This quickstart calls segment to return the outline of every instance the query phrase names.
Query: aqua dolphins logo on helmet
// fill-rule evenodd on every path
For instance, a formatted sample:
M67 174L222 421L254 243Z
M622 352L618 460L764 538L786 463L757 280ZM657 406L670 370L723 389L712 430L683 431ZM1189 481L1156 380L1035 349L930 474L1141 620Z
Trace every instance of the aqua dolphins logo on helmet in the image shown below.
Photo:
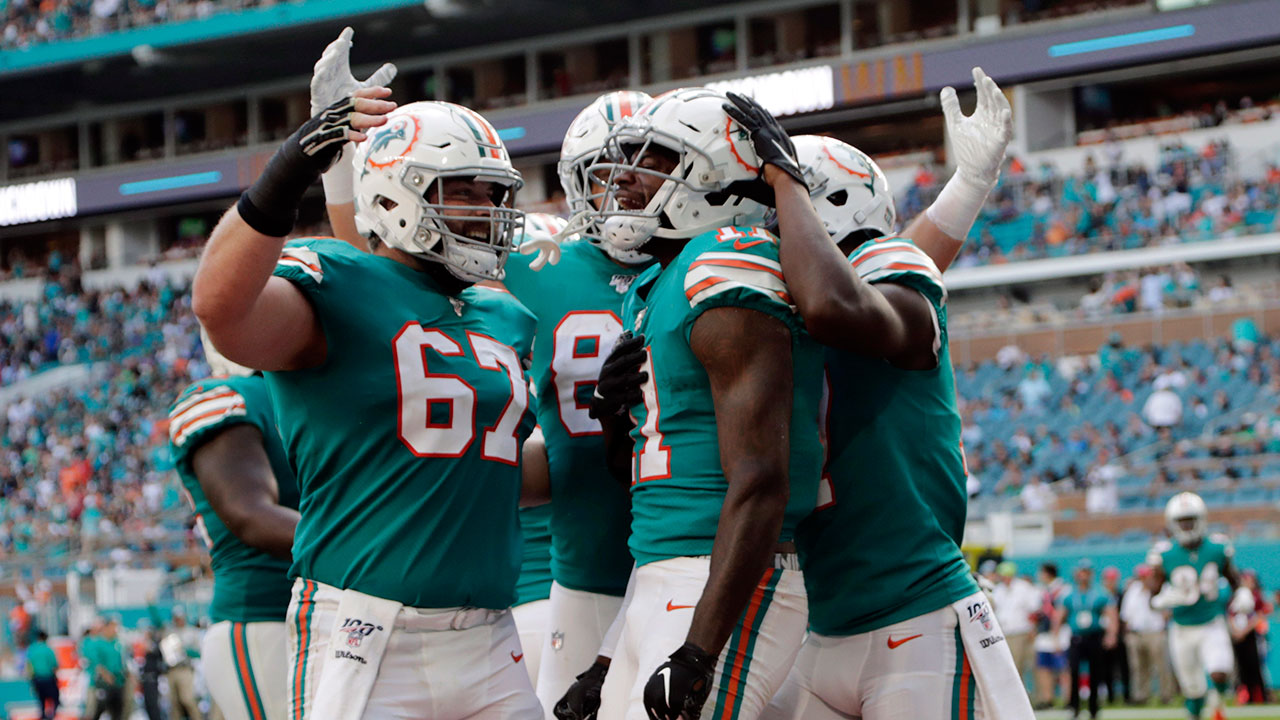
M399 123L395 127L386 129L374 136L371 152L375 153L385 149L394 140L400 140L402 141L406 139L406 123Z

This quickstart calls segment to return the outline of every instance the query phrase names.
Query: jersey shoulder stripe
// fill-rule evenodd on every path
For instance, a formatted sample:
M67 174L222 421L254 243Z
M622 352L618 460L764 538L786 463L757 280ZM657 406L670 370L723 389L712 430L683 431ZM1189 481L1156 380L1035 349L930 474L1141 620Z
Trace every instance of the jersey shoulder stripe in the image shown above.
M909 240L896 238L887 238L863 244L849 256L849 262L860 278L869 283L886 282L906 280L913 286L931 296L940 306L945 304L947 295L941 273L932 259Z
M765 257L744 253L708 251L698 255L690 265L684 279L684 291L691 307L695 307L709 299L732 289L742 289L756 292L770 300L793 311L792 300L783 277L780 263Z
M309 247L297 246L286 246L282 251L280 260L276 263L278 267L294 269L301 272L318 284L323 282L323 270L318 253Z
M247 415L245 399L240 393L225 385L219 385L184 398L176 404L170 413L169 433L171 441L176 447L181 447L200 430L234 417L243 417Z

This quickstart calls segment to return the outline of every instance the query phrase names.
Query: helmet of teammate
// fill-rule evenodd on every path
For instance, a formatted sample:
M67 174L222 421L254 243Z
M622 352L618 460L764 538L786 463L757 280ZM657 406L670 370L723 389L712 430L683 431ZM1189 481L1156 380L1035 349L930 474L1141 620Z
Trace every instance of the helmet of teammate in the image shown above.
M404 105L388 115L386 125L368 131L368 138L357 146L355 161L355 222L359 232L412 255L443 264L455 276L469 282L500 279L515 234L523 225L523 212L513 209L515 193L523 185L521 175L513 168L507 150L490 123L470 109L450 103L430 101ZM452 177L493 183L492 205L459 206L441 203L443 183ZM485 231L459 232L453 228L464 225L468 227L485 226Z
M1181 492L1171 498L1166 505L1165 514L1166 527L1172 536L1180 545L1187 546L1195 545L1205 536L1207 528L1207 508L1203 500L1198 494L1191 492Z
M518 233L513 247L517 249L528 240L551 241L567 227L568 222L562 218L548 213L534 212L526 212L522 229ZM575 239L572 235L563 239Z
M687 239L725 225L762 225L769 207L749 197L761 189L763 181L759 179L761 164L746 132L722 108L727 99L723 92L707 88L682 88L662 94L628 118L616 124L608 136L600 161L590 167L590 171L607 170L610 174L604 204L598 214L601 240L620 251L636 251L653 237ZM643 209L623 209L615 198L617 179L627 173L658 175L663 182ZM668 174L638 165L652 146L672 152L678 161Z
M896 220L893 195L886 177L880 167L870 158L855 147L831 137L806 135L792 138L814 207L830 235L838 242L856 231L869 230L880 236L892 235Z
M201 340L207 364L209 365L213 376L222 377L230 376L245 377L255 374L253 369L233 363L216 350L206 330L202 327L200 331Z
M616 260L629 264L642 264L652 259L647 254L621 250L601 242L593 230L592 215L603 198L605 189L603 182L593 179L587 170L597 160L609 132L617 122L633 114L652 99L647 93L626 90L607 93L599 97L577 115L566 133L557 170L571 215L583 227L582 234Z

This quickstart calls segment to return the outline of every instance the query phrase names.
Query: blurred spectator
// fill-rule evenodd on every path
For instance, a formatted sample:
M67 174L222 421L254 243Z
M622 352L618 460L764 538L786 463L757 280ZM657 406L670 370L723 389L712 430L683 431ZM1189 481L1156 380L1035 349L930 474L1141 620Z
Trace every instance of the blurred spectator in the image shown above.
M1093 564L1085 558L1078 562L1074 571L1074 583L1057 603L1053 629L1066 625L1070 628L1068 659L1070 671L1070 709L1073 717L1080 716L1080 684L1082 664L1088 664L1088 704L1091 717L1097 719L1100 701L1100 687L1105 671L1098 672L1105 667L1104 652L1115 644L1117 625L1115 601L1105 591L1093 585Z
M0 39L0 49L9 50L49 42L151 25L171 20L183 20L207 17L214 13L270 4L269 0L144 0L42 0L12 0L0 4L0 21L4 26Z
M1044 410L1044 404L1052 391L1049 383L1045 380L1043 372L1038 368L1033 370L1018 384L1018 392L1024 408L1029 414L1041 414Z
M998 580L993 592L994 606L997 617L1020 675L1025 679L1032 670L1034 625L1033 618L1040 605L1040 593L1029 581L1017 575L1017 567L1013 562L1005 561L996 566Z
M1039 476L1033 475L1031 479L1024 487L1020 494L1020 498L1023 509L1029 512L1051 512L1056 506L1056 497L1051 487L1040 480Z
M1241 583L1232 597L1228 606L1228 623L1230 628L1242 697L1242 701L1251 704L1264 704L1269 702L1269 695L1263 675L1260 645L1266 633L1267 617L1271 611L1260 588L1256 572L1247 570L1241 573Z
M1216 304L1232 299L1235 295L1235 291L1230 277L1224 274L1220 276L1216 285L1210 289L1207 295L1209 302Z
M1116 643L1111 647L1104 649L1105 675L1103 682L1108 700L1113 703L1121 697L1121 689L1125 704L1133 703L1130 669L1125 641L1126 631L1124 620L1117 612L1114 620L1117 624L1114 634ZM1107 593L1113 606L1118 609L1121 604L1123 593L1120 583L1120 570L1114 566L1107 566L1102 573L1102 590Z
M1057 564L1045 562L1041 565L1039 571L1039 588L1041 592L1041 604L1035 615L1037 633L1033 644L1036 651L1035 687L1038 693L1038 699L1035 705L1036 709L1046 709L1053 706L1055 691L1059 691L1064 701L1070 695L1066 652L1070 637L1070 628L1055 621L1061 599L1070 588L1059 575Z
M1096 463L1086 476L1086 511L1091 514L1112 514L1118 509L1118 479L1123 472L1121 468L1112 462L1111 452L1105 447L1099 450Z
M1177 393L1167 387L1162 387L1155 390L1148 398L1143 407L1143 416L1148 425L1156 430L1172 428L1181 424L1183 416L1183 403Z
M1121 601L1120 614L1126 633L1125 642L1128 653L1133 689L1131 694L1134 703L1145 704L1151 696L1153 680L1158 685L1160 705L1171 704L1175 688L1171 665L1168 659L1166 630L1167 618L1164 612L1152 608L1150 604L1151 595L1145 581L1150 577L1152 571L1149 566L1142 564L1135 567L1134 576L1125 588Z
M60 694L56 675L58 666L57 658L47 643L48 637L47 633L40 629L35 640L26 650L26 659L35 697L40 711L40 720L53 720L57 714L57 710L60 704Z

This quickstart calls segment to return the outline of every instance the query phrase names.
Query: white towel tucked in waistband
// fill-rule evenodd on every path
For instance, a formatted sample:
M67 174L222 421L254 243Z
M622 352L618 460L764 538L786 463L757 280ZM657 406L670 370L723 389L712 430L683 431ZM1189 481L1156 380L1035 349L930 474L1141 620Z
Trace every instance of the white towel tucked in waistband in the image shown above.
M958 616L958 626L964 650L978 687L978 706L976 715L985 720L1034 720L1034 714L1022 679L1014 662L1003 633L985 594L979 592L953 603L952 607Z
M310 720L348 720L361 717L372 691L388 641L402 606L399 602L375 597L349 589L342 590L328 647L330 655L325 660L317 684Z

